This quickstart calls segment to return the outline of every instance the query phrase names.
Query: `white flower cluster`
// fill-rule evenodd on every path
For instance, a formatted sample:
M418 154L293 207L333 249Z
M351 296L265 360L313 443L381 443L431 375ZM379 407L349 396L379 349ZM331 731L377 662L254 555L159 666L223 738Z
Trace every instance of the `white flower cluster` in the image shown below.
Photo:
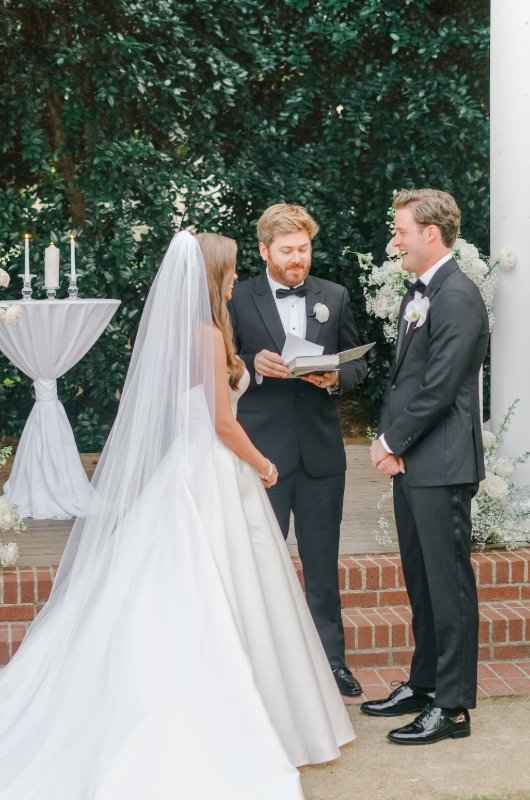
M486 477L480 484L478 493L471 503L472 541L480 551L488 544L505 544L508 550L516 548L520 542L530 542L530 532L524 524L530 519L530 486L517 486L509 480L517 465L525 462L530 456L530 452L511 458L499 454L510 420L513 415L518 399L510 407L497 434L487 431L482 432L486 472ZM387 547L399 548L395 530L395 519L392 512L388 512L379 519L379 529L373 532L379 543ZM382 509L385 502L392 498L392 486L390 491L384 494L377 508Z
M18 514L18 505L8 502L4 496L0 496L0 531L5 532L11 530L19 532L28 528L23 523L21 518ZM19 553L17 544L13 542L5 543L0 542L0 567L7 568L15 566L18 559ZM0 464L3 465L11 452L11 447L0 449Z
M480 484L479 490L472 502L472 539L481 549L487 544L498 542L506 544L509 550L515 548L517 540L528 540L530 534L526 527L522 527L530 516L530 486L517 486L509 480L518 464L523 463L530 457L530 452L519 456L510 458L498 455L516 405L517 401L510 406L497 435L483 430L483 441L486 471L486 477Z
M411 276L401 268L402 259L400 251L392 245L391 240L386 249L389 260L385 261L381 267L374 266L372 254L357 254L361 268L369 274L360 278L362 284L368 313L385 320L384 333L388 341L394 341L397 337L397 326L401 302L406 290L404 281Z
M0 566L3 568L10 568L16 565L19 555L18 545L16 543L12 542L4 544L0 542Z
M487 309L488 315L490 332L494 324L494 318L492 309L495 291L498 285L498 277L491 272L498 262L492 265L480 258L480 254L477 248L472 244L461 238L457 238L453 247L453 254L462 271L476 284L480 291Z
M0 320L4 320L7 325L15 325L18 321L23 313L22 307L18 305L0 305Z

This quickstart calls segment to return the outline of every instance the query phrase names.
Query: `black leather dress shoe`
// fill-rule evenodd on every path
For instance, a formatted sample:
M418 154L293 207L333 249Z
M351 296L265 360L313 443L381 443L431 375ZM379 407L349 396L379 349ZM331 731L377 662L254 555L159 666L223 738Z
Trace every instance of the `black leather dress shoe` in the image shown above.
M341 695L351 697L359 696L362 692L362 689L358 681L356 680L347 666L344 664L331 668Z
M360 707L362 712L368 715L390 717L413 713L417 713L423 710L427 705L431 704L434 698L434 693L424 694L414 693L409 683L407 682L402 684L392 692L388 698L374 701L369 701L362 703Z
M429 706L410 724L390 732L387 737L391 742L407 745L417 745L434 743L449 737L454 739L467 737L471 735L470 716L467 710L463 711L454 717L444 715L441 708Z

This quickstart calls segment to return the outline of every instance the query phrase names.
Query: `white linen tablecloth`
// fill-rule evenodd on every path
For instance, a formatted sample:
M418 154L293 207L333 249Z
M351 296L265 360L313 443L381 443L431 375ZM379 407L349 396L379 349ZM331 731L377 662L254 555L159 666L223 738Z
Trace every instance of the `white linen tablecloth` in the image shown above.
M0 321L0 349L16 367L34 380L36 402L24 427L9 480L3 485L6 499L20 506L18 512L22 516L37 519L66 519L86 515L91 498L91 488L80 459L71 427L62 404L57 397L57 380L76 364L94 344L111 320L121 301L112 299L22 300L23 315L15 326L8 326Z

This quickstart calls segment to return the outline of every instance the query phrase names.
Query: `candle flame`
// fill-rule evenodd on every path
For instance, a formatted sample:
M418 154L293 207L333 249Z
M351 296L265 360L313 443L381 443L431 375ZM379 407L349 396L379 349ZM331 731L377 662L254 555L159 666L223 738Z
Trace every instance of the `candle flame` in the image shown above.
M29 237L29 235L27 234L25 234L25 239L28 239Z
M72 239L74 239L74 235L72 233L71 238Z

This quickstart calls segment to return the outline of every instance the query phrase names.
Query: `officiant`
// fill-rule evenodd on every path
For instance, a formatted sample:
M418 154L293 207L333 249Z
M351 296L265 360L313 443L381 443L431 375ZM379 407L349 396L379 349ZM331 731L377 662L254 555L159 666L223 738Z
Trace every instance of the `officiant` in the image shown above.
M267 492L283 534L287 538L292 511L294 516L295 532L303 568L307 601L341 693L347 696L356 696L363 690L346 665L338 575L338 554L345 481L346 460L337 401L339 396L353 389L367 376L366 360L360 359L342 364L339 370L285 380L288 371L280 355L288 333L324 347L323 354L335 354L360 345L347 290L338 284L309 275L311 263L311 243L319 228L315 221L303 207L277 203L266 210L257 224L259 251L267 268L256 277L235 285L229 306L237 349L251 375L250 387L239 401L238 420L258 449L278 467L279 481Z

